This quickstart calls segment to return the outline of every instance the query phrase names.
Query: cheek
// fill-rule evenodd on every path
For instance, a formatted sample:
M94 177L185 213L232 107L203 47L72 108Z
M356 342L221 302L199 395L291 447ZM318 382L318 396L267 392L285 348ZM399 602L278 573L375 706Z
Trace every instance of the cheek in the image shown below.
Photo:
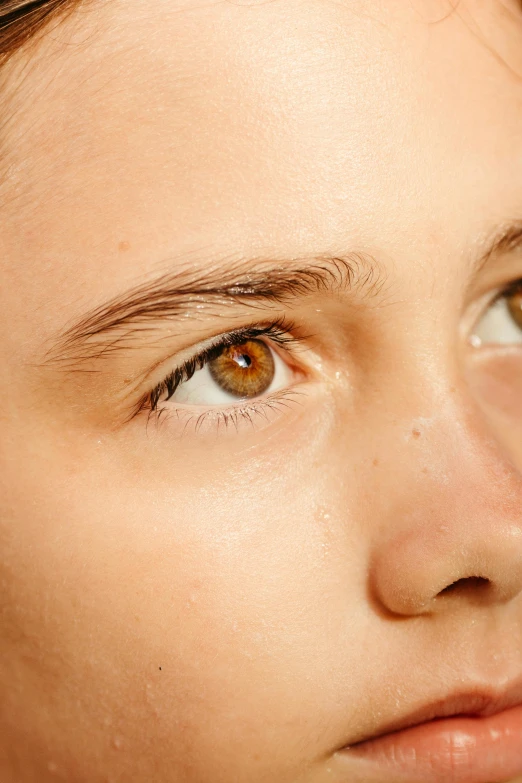
M280 441L255 458L208 460L200 472L187 471L182 458L164 462L164 476L128 471L121 451L82 458L74 466L62 456L30 465L23 477L13 477L11 495L17 518L10 518L11 536L9 575L12 637L5 654L26 662L12 667L21 684L30 672L36 688L24 705L34 721L33 734L55 750L71 776L88 766L94 779L99 758L106 767L143 764L143 780L153 766L158 779L168 779L175 767L180 779L230 781L231 770L242 779L254 779L251 769L251 738L270 770L279 769L281 782L302 753L288 750L308 735L307 751L312 759L318 740L317 725L329 723L342 679L352 670L344 639L347 603L357 604L358 562L363 560L354 540L347 545L347 507L340 514L336 483L321 466L328 465L327 427L321 440L296 448L296 440ZM55 717L52 730L46 726L49 709ZM82 747L82 758L66 749Z

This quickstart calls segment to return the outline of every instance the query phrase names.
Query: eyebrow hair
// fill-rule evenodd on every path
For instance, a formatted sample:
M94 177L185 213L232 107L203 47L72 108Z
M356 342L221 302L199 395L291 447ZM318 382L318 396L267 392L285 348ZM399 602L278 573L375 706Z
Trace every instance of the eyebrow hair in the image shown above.
M334 293L352 289L371 297L379 295L387 279L386 272L375 258L364 252L354 251L345 255L318 255L308 258L294 258L285 261L262 258L234 261L226 259L205 270L186 267L162 275L132 288L97 307L67 328L56 338L41 364L80 370L91 361L133 348L145 333L164 321L187 323L187 316L195 317L204 308L208 312L213 305L217 308L215 315L222 315L224 309L236 305L258 309L275 305L289 306L298 300L315 293ZM473 263L474 275L478 274L496 254L522 250L522 220L503 226L481 243L481 252Z
M213 315L223 315L224 309L239 305L256 309L277 305L290 306L293 302L315 293L334 293L350 289L364 291L366 296L374 296L381 290L386 278L383 270L372 257L364 253L354 252L348 255L330 256L315 256L309 259L295 259L276 262L259 258L216 264L208 270L187 268L164 274L152 280L136 286L92 310L58 336L45 356L43 365L79 366L94 359L104 358L133 347L143 336L165 321L187 323L187 317L197 317L204 309L207 314L214 307Z

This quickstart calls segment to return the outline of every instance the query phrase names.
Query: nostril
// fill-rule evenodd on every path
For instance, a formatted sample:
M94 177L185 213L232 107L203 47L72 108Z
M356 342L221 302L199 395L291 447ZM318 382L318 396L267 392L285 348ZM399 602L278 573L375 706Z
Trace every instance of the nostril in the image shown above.
M456 592L478 591L482 592L490 586L490 580L483 577L472 576L459 579L447 586L442 590L439 593L437 597Z

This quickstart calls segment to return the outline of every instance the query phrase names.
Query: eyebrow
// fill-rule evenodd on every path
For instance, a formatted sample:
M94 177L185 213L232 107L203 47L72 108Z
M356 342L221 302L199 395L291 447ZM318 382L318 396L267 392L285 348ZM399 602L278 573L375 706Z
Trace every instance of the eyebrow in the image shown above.
M287 307L314 293L333 293L355 289L369 298L380 294L387 280L386 272L373 256L363 252L354 251L344 255L316 255L312 257L281 260L258 258L233 260L225 259L206 269L178 266L177 270L135 286L84 315L56 337L47 351L42 365L60 366L80 370L94 359L105 358L132 348L143 341L144 335L165 322L183 324L191 317L196 318L204 309L207 314L214 307L214 315L223 315L224 310L237 305L257 309L279 305ZM481 250L473 265L475 275L496 255L522 249L522 220L502 227L481 244Z
M386 278L383 270L371 256L361 252L353 252L347 255L327 256L279 261L259 258L235 261L226 260L203 270L185 267L138 285L94 309L60 333L46 353L43 364L65 366L69 369L78 368L94 359L105 358L134 347L142 341L146 333L165 326L165 321L186 325L189 318L204 315L222 316L227 309L238 306L260 309L277 305L289 306L314 293L333 293L356 289L368 296L378 295L383 286Z

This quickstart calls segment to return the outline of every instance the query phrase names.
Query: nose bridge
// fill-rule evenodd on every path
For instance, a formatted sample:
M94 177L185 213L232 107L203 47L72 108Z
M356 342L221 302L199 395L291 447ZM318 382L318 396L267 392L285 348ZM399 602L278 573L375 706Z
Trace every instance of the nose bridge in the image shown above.
M374 595L391 612L403 615L431 612L480 592L482 604L510 601L522 591L522 481L519 473L490 432L479 412L475 410L464 389L455 388L436 398L423 395L423 406L410 415L407 403L398 423L399 454L394 454L396 478L387 503L381 506L379 516L383 520L373 552L370 576Z

